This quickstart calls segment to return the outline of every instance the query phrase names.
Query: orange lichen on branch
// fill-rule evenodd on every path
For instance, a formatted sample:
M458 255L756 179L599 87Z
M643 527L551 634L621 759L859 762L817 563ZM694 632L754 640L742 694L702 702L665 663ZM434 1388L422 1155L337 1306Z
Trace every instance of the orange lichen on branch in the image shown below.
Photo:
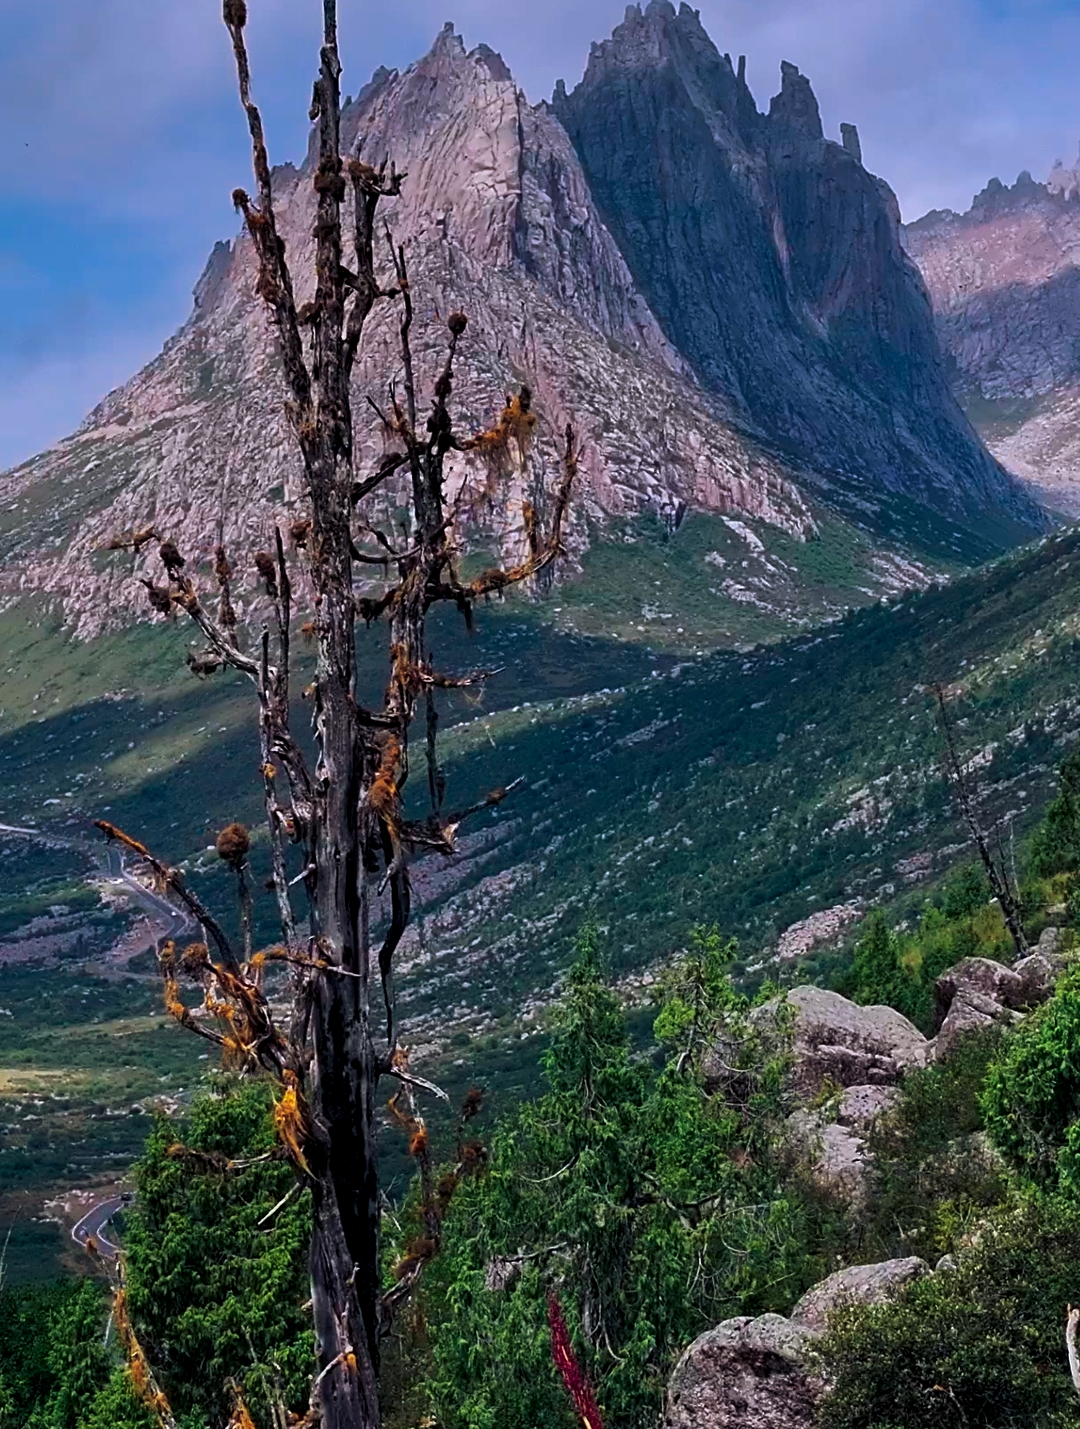
M416 1238L407 1245L405 1253L393 1268L393 1275L399 1282L418 1273L420 1269L437 1254L439 1247L438 1238L431 1236L423 1235Z
M396 857L400 846L402 819L397 779L402 748L395 734L387 734L383 739L380 750L379 764L368 793L368 803L387 831Z
M230 1382L229 1387L234 1397L234 1407L233 1412L227 1424L225 1429L256 1429L256 1425L248 1410L240 1389L234 1382Z
M482 459L487 467L490 488L496 479L507 474L512 464L512 448L516 447L518 467L523 471L532 443L537 416L531 409L531 389L523 385L517 394L507 396L506 404L493 425L461 444L463 449L474 453Z
M250 836L247 827L238 821L227 825L218 835L215 846L218 856L232 868L240 869L250 850Z
M157 1418L161 1429L175 1429L175 1421L167 1398L154 1377L145 1354L132 1326L127 1304L126 1290L121 1283L114 1293L113 1312L119 1340L125 1355L133 1389L136 1396Z
M140 582L146 588L150 605L156 611L167 616L171 615L173 606L173 596L169 586L157 586L150 579L139 577Z
M536 511L531 502L523 501L523 523L528 551L526 558L515 566L506 569L496 568L485 570L463 589L470 599L499 591L530 578L557 558L562 552L562 528L578 468L577 452L573 430L568 424L566 429L562 479L555 494L550 530L546 539L541 539Z
M265 584L267 592L271 597L276 597L278 593L277 579L278 575L277 566L273 558L268 552L259 551L254 554L253 560L258 574Z
M106 551L125 550L129 549L138 554L144 546L157 538L157 532L153 526L134 531L126 531L112 537L102 547Z
M273 1119L276 1132L293 1163L306 1173L311 1173L303 1151L303 1144L308 1134L298 1079L293 1071L287 1070L283 1074L284 1090L274 1106Z
M421 691L428 676L423 666L410 661L407 648L404 644L393 644L390 649L391 663L391 681L393 686L408 698L415 698Z

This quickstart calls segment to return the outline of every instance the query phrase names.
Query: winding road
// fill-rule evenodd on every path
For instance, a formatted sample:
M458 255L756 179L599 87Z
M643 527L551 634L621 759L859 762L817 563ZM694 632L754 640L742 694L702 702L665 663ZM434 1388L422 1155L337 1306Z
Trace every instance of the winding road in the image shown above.
M130 1203L131 1197L120 1196L108 1199L91 1208L76 1224L71 1231L72 1240L85 1247L90 1237L94 1239L98 1252L106 1259L115 1260L120 1249L104 1235L104 1227L112 1217L125 1206Z
M39 829L0 824L0 834L23 836L45 843L76 849L99 860L104 851L107 872L113 882L120 883L136 903L165 921L167 925L166 936L177 937L194 930L196 925L189 915L138 881L125 867L122 850L111 843L103 846L84 839L67 837Z

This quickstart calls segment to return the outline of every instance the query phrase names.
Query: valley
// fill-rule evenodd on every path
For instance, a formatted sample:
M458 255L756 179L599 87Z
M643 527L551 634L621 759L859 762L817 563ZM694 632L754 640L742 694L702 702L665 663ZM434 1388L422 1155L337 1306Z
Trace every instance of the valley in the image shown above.
M452 858L419 858L412 871L413 920L395 957L400 1029L418 1070L458 1099L477 1082L497 1115L531 1094L580 928L592 922L639 1048L649 1047L655 985L703 925L738 939L738 985L835 980L873 908L905 924L971 852L942 777L930 686L948 685L982 814L1012 851L1042 814L1062 755L1080 733L1080 534L1051 513L1075 514L1071 319L1075 193L1066 183L989 188L967 215L933 214L903 229L892 189L864 166L854 126L828 139L808 79L786 61L770 108L759 112L739 62L711 42L694 11L651 0L594 49L581 83L531 106L498 55L444 27L429 53L403 72L379 69L342 111L343 145L387 152L411 179L385 206L418 294L414 348L425 385L442 368L447 313L468 314L454 373L453 420L462 431L484 432L504 400L533 403L536 433L491 459L450 451L454 557L464 577L521 556L520 513L527 502L543 526L565 423L577 429L582 462L557 575L479 606L474 633L445 612L430 623L440 669L500 671L477 687L439 692L443 765L454 806L520 780L510 799L467 824ZM233 932L239 913L214 838L233 819L252 826L255 889L270 873L251 685L229 671L197 680L185 662L202 646L182 618L148 618L144 586L160 576L156 544L116 540L149 527L179 543L204 590L221 544L235 567L235 607L251 650L270 614L252 558L306 508L248 234L213 248L185 324L148 366L102 400L77 431L0 478L0 1228L10 1279L30 1282L79 1266L68 1223L121 1185L158 1112L186 1108L211 1060L164 1012L152 945L169 930L153 898L123 884L92 823L104 817L175 865ZM397 321L389 305L375 308L355 368L356 467L370 472L392 448L377 405L400 379ZM381 593L386 532L410 537L409 489L395 478L363 505L358 595ZM290 256L312 257L313 154L273 170L273 192ZM378 701L387 677L385 632L377 624L357 640L359 695ZM384 1161L392 1197L403 1196L413 1166L389 1137ZM295 629L295 692L312 678L315 651ZM271 898L258 899L256 946L280 935ZM1043 265L984 263L1027 242ZM292 723L309 738L313 703L296 695ZM420 812L416 777L405 789L406 812ZM373 915L386 927L389 895L377 895Z
M418 916L399 955L398 992L405 1036L424 1071L456 1089L483 1078L499 1107L527 1089L543 1037L543 1021L582 922L594 917L604 934L612 976L631 1005L646 1007L654 974L703 922L739 938L742 978L826 976L859 919L823 919L832 937L780 966L769 962L783 931L816 913L885 905L901 916L969 852L941 777L929 685L937 680L962 690L960 740L977 768L983 812L1019 841L1045 802L1062 752L1080 729L1073 668L1080 635L1080 534L1068 532L976 571L787 637L733 651L681 647L674 624L667 647L575 632L575 585L560 586L546 602L511 600L482 612L473 638L452 621L439 633L446 666L505 665L477 707L449 693L444 758L453 801L464 803L515 777L526 785L470 829L454 859L420 862L414 880ZM110 1183L142 1140L152 1106L188 1097L200 1074L199 1047L165 1018L149 953L114 971L104 955L136 913L102 913L88 860L63 849L33 852L13 836L0 841L4 866L0 986L4 1137L0 1207L18 1208L12 1264L47 1269L63 1238L28 1218L62 1187ZM200 896L227 915L233 902L211 842L227 818L259 819L249 690L228 677L197 683L183 665L184 627L147 628L82 647L56 626L8 611L10 640L21 620L41 684L31 681L0 736L4 821L86 838L91 817L105 816L186 869ZM679 595L681 566L699 542L692 517L649 556L681 638L704 639ZM59 906L77 920L83 942L28 961L3 957ZM269 899L261 902L260 939L276 936ZM94 659L103 695L88 698L95 677L79 660ZM378 681L377 660L367 659L365 680ZM255 842L256 873L266 850Z

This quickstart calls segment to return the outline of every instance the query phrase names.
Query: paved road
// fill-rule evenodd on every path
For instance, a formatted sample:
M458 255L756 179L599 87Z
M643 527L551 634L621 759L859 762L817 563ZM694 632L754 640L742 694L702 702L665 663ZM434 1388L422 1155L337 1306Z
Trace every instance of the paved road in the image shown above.
M130 1201L116 1196L94 1206L82 1217L73 1228L71 1234L74 1241L84 1246L89 1238L93 1235L99 1252L104 1258L112 1260L119 1254L119 1248L104 1235L104 1227L111 1218Z
M121 882L134 899L146 909L164 919L168 924L168 936L176 937L195 930L197 926L187 913L141 883L125 870L122 852L114 844L106 847L109 872L115 881Z
M197 926L188 914L142 884L125 869L122 850L114 844L101 845L82 838L70 838L39 829L11 826L0 823L0 834L20 835L45 842L78 849L100 858L103 851L108 871L114 881L119 882L139 905L167 921L167 936L177 937L196 930Z

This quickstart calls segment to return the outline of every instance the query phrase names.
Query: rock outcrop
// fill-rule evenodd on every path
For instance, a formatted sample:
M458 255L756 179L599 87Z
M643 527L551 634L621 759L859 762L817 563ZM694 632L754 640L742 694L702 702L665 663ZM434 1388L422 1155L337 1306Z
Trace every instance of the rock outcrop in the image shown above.
M725 417L661 329L599 214L569 138L545 106L530 107L499 57L483 46L469 52L448 25L429 54L401 74L382 69L342 114L342 148L391 158L408 176L401 197L384 208L396 242L405 244L417 307L412 343L419 377L428 392L445 356L445 314L462 308L470 319L456 362L454 404L462 431L487 427L509 387L526 382L541 420L532 476L518 479L495 506L486 496L486 473L458 459L448 463L452 486L469 479L478 497L461 538L519 558L522 499L537 497L531 481L554 476L562 430L571 419L580 434L583 478L572 511L568 545L580 555L593 529L644 511L667 517L686 507L755 518L802 539L816 529L806 500L793 483L794 467ZM0 501L27 513L8 528L4 550L7 588L35 587L64 596L81 634L92 634L110 619L126 621L129 601L142 597L128 561L106 563L94 552L113 533L153 522L176 538L190 559L208 558L220 534L239 564L302 499L299 463L283 413L284 390L264 304L254 293L255 261L248 237L217 247L198 286L191 319L150 366L100 404L74 436L0 480ZM367 469L384 450L383 432L365 398L383 403L385 384L400 368L397 309L380 303L368 325L356 368L354 401L359 463ZM286 164L274 172L280 229L298 275L298 302L309 299L315 202L310 160L298 169ZM401 497L391 483L367 512L368 521L390 517ZM133 573L155 571L152 547Z
M918 1257L906 1257L873 1264L847 1267L836 1272L806 1292L791 1311L791 1320L821 1332L827 1328L829 1315L838 1308L850 1305L871 1305L885 1303L893 1299L910 1283L931 1273L930 1264Z
M808 985L801 986L755 1010L753 1018L763 1028L779 1016L790 1016L795 1089L808 1099L831 1084L846 1088L894 1085L908 1068L926 1064L929 1042L909 1020L888 1006L861 1006L832 991Z
M963 1033L985 1029L995 1024L1007 1026L1019 1020L1025 1012L1047 1000L1065 965L1065 958L1057 951L1061 931L1052 927L1045 930L1035 951L1011 967L984 958L968 957L940 976L935 985L935 1000L937 1033L933 1045L933 1056L939 1057L947 1053Z
M1044 185L1023 172L1011 187L994 178L975 198L968 213L936 210L904 228L904 242L929 288L942 341L954 364L957 389L990 447L1005 464L1039 489L1047 502L1074 516L1080 513L1080 187L1076 171L1058 163Z
M813 1181L825 1191L852 1206L863 1205L870 1191L872 1162L866 1137L876 1121L894 1105L898 1094L896 1087L868 1084L846 1088L837 1104L815 1108L803 1108L791 1113L786 1122L789 1144L803 1160Z
M789 1148L803 1161L811 1178L825 1191L852 1205L861 1204L869 1188L870 1163L866 1136L874 1123L895 1101L897 1085L908 1070L925 1065L932 1054L932 1044L905 1016L886 1006L861 1006L830 990L804 984L764 1004L751 1013L752 1022L766 1039L789 1044L791 1060L791 1090L800 1105L786 1119ZM731 1049L721 1044L705 1056L703 1068L707 1083L717 1087L732 1079L737 1061Z
M781 1429L809 1429L825 1389L822 1380L813 1370L812 1355L815 1332L784 1317L770 1313L757 1318L739 1317L724 1322L696 1339L680 1359L669 1384L663 1423L664 1429Z
M843 1269L807 1291L788 1317L773 1314L729 1319L696 1339L683 1354L669 1382L662 1429L810 1429L827 1388L815 1361L814 1344L825 1330L830 1312L845 1304L885 1304L916 1279L930 1272L930 1267L917 1257Z
M966 523L963 506L973 501L993 524L1039 520L1029 500L984 451L950 391L924 286L900 241L898 205L888 185L865 170L853 130L843 144L825 138L812 86L793 63L782 64L781 86L766 115L759 112L741 71L717 50L689 5L652 0L644 10L632 4L609 40L593 47L583 81L571 92L557 88L552 104L578 152L597 207L667 336L732 412L763 431L797 462L825 479L836 497L854 483L860 499L916 498Z

